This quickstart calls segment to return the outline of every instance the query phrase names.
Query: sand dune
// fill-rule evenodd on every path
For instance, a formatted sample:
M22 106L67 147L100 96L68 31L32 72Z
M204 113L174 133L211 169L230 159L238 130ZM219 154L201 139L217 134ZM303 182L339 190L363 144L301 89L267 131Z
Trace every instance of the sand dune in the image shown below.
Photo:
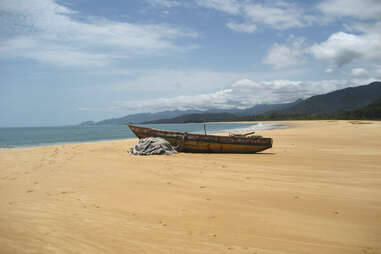
M260 131L261 135L273 137L274 147L262 153L253 155L231 154L179 154L172 156L160 156L140 157L129 155L128 151L137 139L4 150L0 150L0 253L207 253L346 253L381 253L381 122L331 121L311 121L307 122L288 122L290 128L284 129Z

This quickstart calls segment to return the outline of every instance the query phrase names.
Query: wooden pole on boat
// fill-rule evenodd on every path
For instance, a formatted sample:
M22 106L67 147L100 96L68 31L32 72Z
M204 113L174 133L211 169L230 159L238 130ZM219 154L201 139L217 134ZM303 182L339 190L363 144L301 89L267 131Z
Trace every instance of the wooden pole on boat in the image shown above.
M206 126L204 122L204 129L205 135L207 135L206 130Z

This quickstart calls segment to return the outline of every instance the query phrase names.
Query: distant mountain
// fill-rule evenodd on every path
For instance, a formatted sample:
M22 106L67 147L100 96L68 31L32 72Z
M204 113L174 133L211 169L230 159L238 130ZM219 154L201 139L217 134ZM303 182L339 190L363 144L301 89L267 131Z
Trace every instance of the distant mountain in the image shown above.
M237 115L231 113L223 112L221 113L209 113L189 114L183 115L173 118L168 119L164 119L153 121L145 122L148 123L152 123L156 124L163 123L188 123L193 122L193 123L210 121L234 121L237 117Z
M352 110L368 105L376 100L381 97L381 82L374 82L367 85L360 86L347 88L339 90L325 94L313 96L290 107L286 109L280 111L280 113L287 114L328 114L348 111Z
M265 120L288 119L315 119L318 114L321 117L330 116L358 109L374 102L381 97L381 82L374 82L367 85L342 89L325 94L313 96L305 100L298 100L292 103L276 104L259 104L246 109L231 109L227 110L219 109L211 109L206 111L194 110L189 110L183 111L179 110L158 112L159 113L144 113L128 115L123 117L104 120L96 123L89 121L81 124L99 125L122 124L129 122L134 123L175 123L194 122L217 121L237 121L261 119Z
M231 109L227 110L219 109L211 109L206 111L194 110L184 110L165 111L154 113L142 113L127 115L119 118L115 118L103 120L98 122L88 121L82 123L79 125L115 125L124 124L128 122L133 123L140 123L153 122L164 119L168 120L182 116L185 116L183 121L189 121L190 117L186 117L186 115L205 114L209 116L213 116L214 120L212 121L216 121L222 117L222 113L227 114L233 114L237 116L243 116L261 114L269 111L282 109L287 108L295 104L296 102L291 103L279 104L259 104L247 109ZM197 116L196 119L202 119L206 118L206 116ZM177 118L179 119L174 120L175 122L179 122L181 118Z
M115 118L103 120L95 123L91 121L84 122L79 125L83 125L119 125L124 124L129 122L132 123L140 123L148 121L152 121L165 118L172 118L185 114L189 114L202 112L203 111L193 110L189 110L183 111L179 110L176 110L172 111L164 111L156 113L142 113L127 115L119 118Z
M257 105L251 108L243 110L233 110L218 114L203 113L179 116L172 119L163 119L154 122L157 123L170 123L218 121L234 121L257 120L281 120L304 119L339 119L344 118L343 112L347 112L346 117L369 117L370 114L377 116L378 112L374 112L376 105L371 108L360 108L374 102L381 97L381 82L374 82L367 85L356 87L337 90L333 92L321 95L313 96L305 100L299 100L293 103L283 104L261 105ZM370 111L368 115L364 113L366 110ZM359 108L359 111L352 111Z
M381 82L374 82L367 85L356 87L343 89L322 95L314 96L302 101L287 109L269 112L253 117L244 117L238 120L259 120L263 121L270 120L308 120L331 119L362 119L375 120L380 119Z
M285 110L303 101L302 99L299 99L295 101L296 102L277 104L258 104L252 107L245 109L233 111L227 111L229 112L237 115L238 116L249 116L261 114L273 111L281 110Z
M215 121L236 121L242 117L246 117L264 113L276 110L286 109L302 101L303 100L297 100L296 102L280 104L259 104L247 109L231 109L227 110L219 109L214 109L199 113L193 114L186 114L178 116L173 118L169 118L161 119L153 121L147 121L143 123L181 123Z
M86 126L95 125L97 124L93 121L87 121L83 122L79 125L82 126Z

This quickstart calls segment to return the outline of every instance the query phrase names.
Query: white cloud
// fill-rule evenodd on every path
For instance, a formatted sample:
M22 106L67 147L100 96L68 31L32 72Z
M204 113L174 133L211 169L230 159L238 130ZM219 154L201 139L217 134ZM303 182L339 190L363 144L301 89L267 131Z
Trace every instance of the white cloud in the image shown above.
M378 81L381 77L381 66L379 65L375 65L365 69L360 67L352 68L349 73L346 73L350 76L357 78L363 78L378 79Z
M9 35L6 39L0 39L0 49L2 57L24 57L44 62L62 65L82 65L86 66L103 65L119 59L144 54L160 54L192 48L191 44L184 47L177 44L178 39L184 37L196 37L197 33L168 25L144 24L137 24L122 22L118 22L100 18L82 16L81 20L74 18L80 14L51 0L31 0L27 1L11 0L1 0L0 5L0 28Z
M161 98L149 100L129 101L123 101L117 103L121 108L130 112L135 111L141 112L144 111L158 111L178 109L194 109L205 110L213 108L225 109L234 108L246 108L251 107L257 104L268 103L282 103L291 102L301 98L306 98L318 94L327 93L339 89L351 86L356 86L366 84L370 80L333 80L311 81L301 82L303 81L279 80L256 82L249 79L240 79L233 83L227 88L215 92L189 96L180 96L169 98Z
M309 15L306 10L301 8L296 5L286 1L276 1L260 3L253 3L249 1L219 0L199 0L197 3L201 6L224 12L228 14L238 16L245 20L245 22L231 22L227 24L227 27L236 31L251 33L256 31L258 24L268 26L274 29L278 29L280 30L292 28L299 28L309 26L318 22L316 21L322 22L322 20L313 15Z
M303 27L308 25L308 21L309 17L303 11L303 10L294 5L288 4L287 2L283 2L283 4L278 6L274 5L254 4L250 4L243 6L243 12L244 16L252 22L267 25L275 29L281 29L298 28Z
M235 0L197 0L197 4L204 7L214 9L230 14L235 15L240 13L240 8L241 6L239 2Z
M275 69L279 69L291 67L300 65L305 62L304 57L305 50L303 46L305 38L295 38L291 37L291 43L286 44L280 44L276 43L271 46L266 56L263 60L264 63L272 65Z
M369 74L368 71L362 68L354 68L352 69L350 74L353 76L358 77L368 77Z
M312 54L318 59L327 60L335 63L339 68L354 61L358 61L362 60L369 61L381 61L381 22L373 24L356 24L351 28L358 33L338 32L333 34L325 41L319 44L314 44L310 49Z
M231 22L226 24L228 28L229 28L235 31L249 33L255 33L253 32L257 31L257 26L254 24L249 24L243 23L239 24L237 23Z
M173 0L146 0L149 4L155 7L159 6L160 7L170 8L180 6L181 4L181 2Z
M187 71L183 70L157 69L159 70L140 70L133 73L127 73L128 76L123 81L116 83L107 85L107 89L111 89L115 91L123 91L127 93L135 93L137 92L142 93L148 96L152 96L156 97L165 94L169 96L172 96L180 94L193 94L206 93L220 89L223 87L228 87L236 80L246 75L242 73L226 72L221 72L198 70L191 70Z
M35 38L23 37L19 36L19 37L2 42L0 42L0 52L3 57L21 58L25 58L56 65L65 66L79 66L98 67L105 66L111 63L112 58L109 54L89 53L65 46L61 46L60 44L51 43Z
M381 15L381 4L379 0L324 0L317 6L320 10L329 15L336 17L351 17L359 19L379 19Z

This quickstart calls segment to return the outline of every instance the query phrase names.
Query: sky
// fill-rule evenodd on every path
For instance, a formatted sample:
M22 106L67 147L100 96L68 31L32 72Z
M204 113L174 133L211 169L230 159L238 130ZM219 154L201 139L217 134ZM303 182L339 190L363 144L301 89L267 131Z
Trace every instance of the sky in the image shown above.
M286 103L343 88L367 84L381 78L381 0L322 0L318 1L264 0L113 0L106 1L76 0L0 0L0 127L23 126L51 126L77 124L89 120L97 121L142 112L155 112L167 110L248 108L257 104Z

